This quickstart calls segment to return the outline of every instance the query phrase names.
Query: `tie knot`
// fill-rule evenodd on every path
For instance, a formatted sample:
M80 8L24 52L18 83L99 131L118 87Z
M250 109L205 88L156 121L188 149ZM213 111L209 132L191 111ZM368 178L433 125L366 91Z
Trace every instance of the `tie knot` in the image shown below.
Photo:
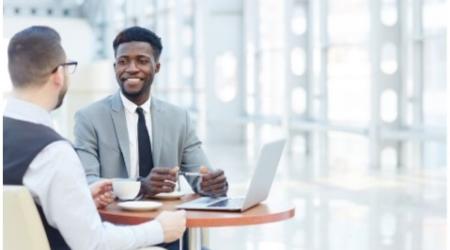
M138 115L143 115L144 113L143 109L141 107L137 107L136 109L136 113L138 113Z

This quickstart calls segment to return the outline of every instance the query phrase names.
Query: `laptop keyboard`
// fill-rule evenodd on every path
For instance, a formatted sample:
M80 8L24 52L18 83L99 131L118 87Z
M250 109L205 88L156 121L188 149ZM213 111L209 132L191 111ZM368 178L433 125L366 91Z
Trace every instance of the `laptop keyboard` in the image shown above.
M242 206L244 199L240 198L235 198L237 199L228 199L222 200L218 202L208 205L208 207L238 207L238 208Z
M205 205L212 203L220 202L221 201L227 199L224 197L217 198L207 197L202 197L200 198L190 202L191 204L200 205L204 204Z

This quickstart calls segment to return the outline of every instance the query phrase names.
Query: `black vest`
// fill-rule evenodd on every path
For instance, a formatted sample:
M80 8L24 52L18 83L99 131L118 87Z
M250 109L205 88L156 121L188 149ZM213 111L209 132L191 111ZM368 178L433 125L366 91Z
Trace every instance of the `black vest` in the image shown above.
M37 154L48 145L53 142L65 139L52 129L46 126L42 125L14 119L6 117L3 117L3 185L23 185L23 177L30 164ZM56 229L48 224L41 207L36 204L38 210L46 232L50 245L51 249L56 249L61 250L70 249L57 229Z

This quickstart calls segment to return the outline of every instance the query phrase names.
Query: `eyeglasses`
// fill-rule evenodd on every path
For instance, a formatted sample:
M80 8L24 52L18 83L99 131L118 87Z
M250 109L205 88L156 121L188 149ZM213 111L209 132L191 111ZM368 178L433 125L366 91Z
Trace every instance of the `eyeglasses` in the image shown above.
M52 74L56 72L60 66L65 67L67 73L71 74L74 73L77 67L78 62L74 61L72 61L70 62L62 63L56 66L52 72L51 72Z

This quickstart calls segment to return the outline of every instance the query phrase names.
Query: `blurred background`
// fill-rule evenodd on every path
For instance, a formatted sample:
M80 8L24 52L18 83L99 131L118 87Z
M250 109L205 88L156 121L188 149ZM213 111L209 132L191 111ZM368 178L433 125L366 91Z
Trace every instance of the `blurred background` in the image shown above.
M262 143L280 137L289 139L269 198L274 201L287 201L296 205L296 217L288 221L256 226L210 229L210 249L283 250L298 249L333 250L352 249L433 250L446 249L447 95L447 1L439 0L129 0L3 0L3 31L1 79L4 99L11 93L11 86L6 65L6 50L9 39L18 31L31 25L49 25L59 32L69 58L79 61L79 67L71 79L71 85L64 104L54 115L58 131L73 140L73 114L81 107L115 92L118 88L114 77L112 41L117 33L124 28L137 25L154 30L162 39L161 69L152 87L152 95L189 110L197 125L197 132L214 167L224 169L231 185L230 194L241 194L245 191Z

